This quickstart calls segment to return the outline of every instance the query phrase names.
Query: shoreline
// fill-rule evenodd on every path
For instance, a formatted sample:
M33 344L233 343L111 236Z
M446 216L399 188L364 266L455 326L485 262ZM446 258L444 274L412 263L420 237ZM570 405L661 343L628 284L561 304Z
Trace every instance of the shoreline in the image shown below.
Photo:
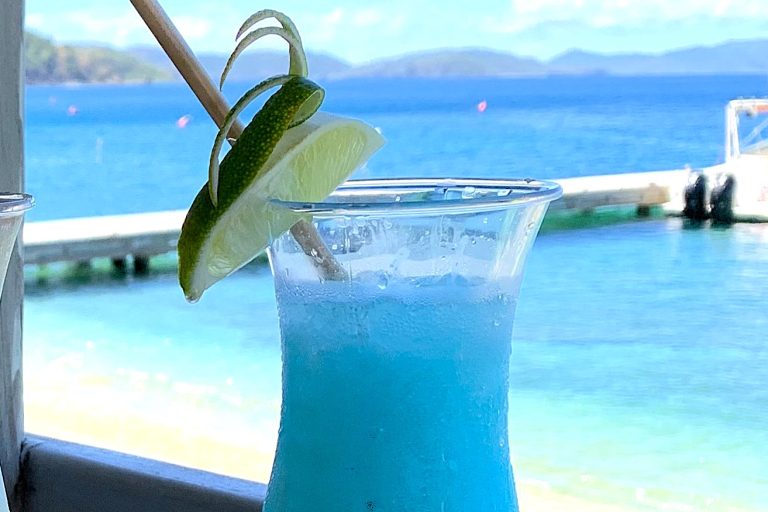
M276 443L280 403L276 399L253 402L236 394L226 395L217 386L168 381L158 376L118 370L119 379L109 375L89 373L77 356L64 356L46 367L33 372L34 362L27 368L25 382L25 429L32 434L116 451L261 483L268 482ZM620 496L600 487L591 487L583 474L579 492L570 491L537 475L528 475L517 466L517 492L521 510L525 512L631 512L654 511L696 512L705 510L715 512L756 512L750 509L718 501L697 505L680 498L675 501L662 501L641 489ZM168 393L156 393L159 386L175 393L169 400ZM254 417L247 414L255 408L263 410Z

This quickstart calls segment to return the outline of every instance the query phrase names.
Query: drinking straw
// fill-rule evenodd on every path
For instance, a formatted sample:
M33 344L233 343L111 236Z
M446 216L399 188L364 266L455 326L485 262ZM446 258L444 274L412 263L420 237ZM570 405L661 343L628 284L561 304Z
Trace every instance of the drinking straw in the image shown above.
M169 58L218 127L222 127L226 115L230 109L226 101L164 10L156 0L130 0L134 7ZM301 220L289 230L303 250L311 259L323 279L340 280L346 278L346 272L334 257L311 223ZM228 133L229 138L237 139L243 130L243 125L236 121Z

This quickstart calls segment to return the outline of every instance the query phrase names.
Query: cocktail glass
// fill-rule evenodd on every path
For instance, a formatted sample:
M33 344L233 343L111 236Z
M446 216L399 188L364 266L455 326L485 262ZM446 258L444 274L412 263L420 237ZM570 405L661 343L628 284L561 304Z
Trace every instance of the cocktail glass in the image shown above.
M281 421L276 453L265 504L266 512L518 511L508 443L508 405L509 365L513 319L525 260L549 203L562 193L558 184L529 180L396 180L350 181L321 203L273 203L310 219L346 275L337 279L322 279L313 254L307 255L290 234L275 237L268 250L276 289L283 359Z
M8 266L12 252L22 221L24 212L33 206L34 201L30 195L18 193L0 193L0 292L2 291ZM0 512L8 512L7 499L3 482L2 470L0 467Z

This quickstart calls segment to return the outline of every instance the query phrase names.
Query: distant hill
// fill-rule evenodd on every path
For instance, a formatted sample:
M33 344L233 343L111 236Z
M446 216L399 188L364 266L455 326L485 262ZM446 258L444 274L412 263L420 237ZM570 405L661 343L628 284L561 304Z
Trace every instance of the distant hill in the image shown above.
M550 74L667 75L716 74L768 74L768 39L731 42L709 47L696 47L659 54L602 54L577 50L569 51L546 62L489 49L444 49L416 53L374 61L366 64L354 66L330 55L309 52L308 57L311 77L318 78L388 77L492 77L542 76ZM164 53L159 47L140 47L122 51L99 47L58 46L46 39L28 33L26 41L27 80L31 82L142 82L181 79ZM256 82L268 76L286 72L288 66L286 52L270 51L249 51L242 55L231 72L230 80ZM217 79L228 57L223 54L202 53L197 56L211 76Z
M338 78L359 77L435 77L458 76L471 77L544 75L547 71L546 65L534 59L518 57L512 54L483 49L447 49L416 53L394 58L380 60L364 65L351 68L333 75Z
M576 50L570 51L551 60L547 64L552 72L569 74L578 73L602 73L618 75L703 74L735 74L768 73L768 40L754 40L752 41L736 41L709 47L696 47L659 54L644 54L640 53L607 55Z
M268 51L247 51L240 56L229 74L228 80L235 81L247 81L255 83L269 76L277 74L286 73L288 68L288 57L286 52ZM350 68L350 64L329 55L309 52L307 56L311 77L324 78L344 72ZM135 47L128 50L131 55L166 71L177 80L181 78L162 49L155 47ZM201 53L197 57L210 76L217 80L229 56L223 54Z
M81 47L54 44L51 40L29 33L25 33L24 51L25 55L25 78L28 83L58 83L65 82L100 83L149 82L169 80L168 73L127 53L108 48L93 46Z

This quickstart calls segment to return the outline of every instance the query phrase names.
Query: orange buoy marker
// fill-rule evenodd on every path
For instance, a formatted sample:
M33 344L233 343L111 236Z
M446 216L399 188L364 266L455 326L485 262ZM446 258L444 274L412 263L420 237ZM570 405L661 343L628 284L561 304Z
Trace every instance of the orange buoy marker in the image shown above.
M487 108L487 101L485 100L481 100L477 105L477 111L480 113L484 113Z

